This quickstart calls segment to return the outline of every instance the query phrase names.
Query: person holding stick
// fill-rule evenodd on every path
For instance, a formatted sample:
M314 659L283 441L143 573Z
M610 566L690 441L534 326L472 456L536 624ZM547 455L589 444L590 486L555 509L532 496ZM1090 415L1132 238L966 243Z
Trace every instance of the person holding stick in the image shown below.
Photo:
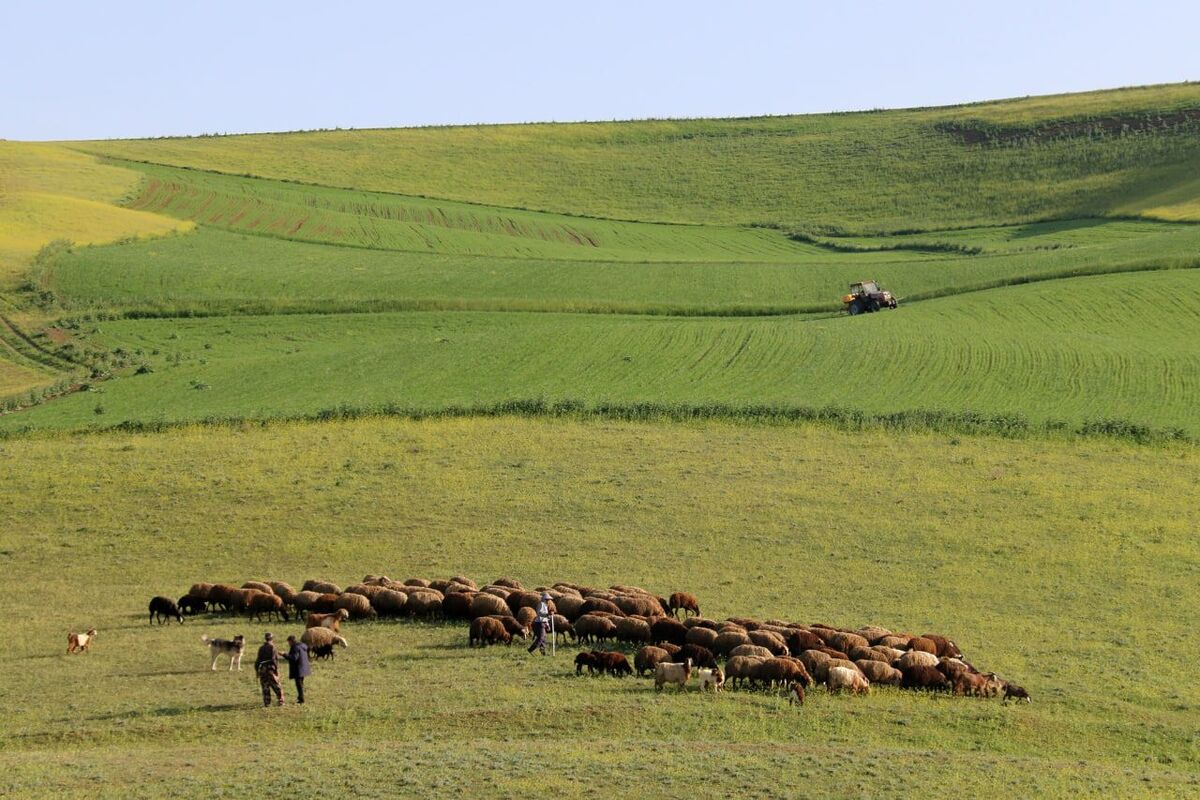
M535 649L541 651L542 655L546 655L546 637L551 625L550 613L548 604L552 597L546 592L542 592L536 611L537 615L533 624L534 641L527 650L531 655Z

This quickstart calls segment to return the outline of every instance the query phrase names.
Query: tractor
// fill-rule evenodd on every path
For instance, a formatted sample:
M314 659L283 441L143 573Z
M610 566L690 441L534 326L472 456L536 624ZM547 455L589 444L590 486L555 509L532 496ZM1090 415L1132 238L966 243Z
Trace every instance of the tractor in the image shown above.
M897 301L890 292L881 289L873 279L850 284L848 293L841 298L849 315L855 315L866 312L875 312L885 308L896 309Z

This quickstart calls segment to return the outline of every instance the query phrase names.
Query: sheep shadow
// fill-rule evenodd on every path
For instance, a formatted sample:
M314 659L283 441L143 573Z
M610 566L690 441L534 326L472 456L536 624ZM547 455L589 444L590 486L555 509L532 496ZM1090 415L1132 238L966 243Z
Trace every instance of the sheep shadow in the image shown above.
M154 709L142 710L133 710L107 713L88 717L89 721L104 722L181 716L194 712L209 713L221 713L235 711L244 711L255 708L260 705L252 702L239 702L237 703L209 704L194 706L165 706Z

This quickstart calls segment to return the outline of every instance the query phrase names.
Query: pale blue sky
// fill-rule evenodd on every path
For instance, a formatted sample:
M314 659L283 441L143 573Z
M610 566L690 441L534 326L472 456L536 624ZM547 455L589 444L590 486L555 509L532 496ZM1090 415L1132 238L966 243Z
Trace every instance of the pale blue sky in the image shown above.
M344 127L370 127L486 122L759 115L943 104L1004 97L1200 79L1199 2L923 2L599 2L422 2L224 2L71 2L0 0L0 137L15 139L96 138Z

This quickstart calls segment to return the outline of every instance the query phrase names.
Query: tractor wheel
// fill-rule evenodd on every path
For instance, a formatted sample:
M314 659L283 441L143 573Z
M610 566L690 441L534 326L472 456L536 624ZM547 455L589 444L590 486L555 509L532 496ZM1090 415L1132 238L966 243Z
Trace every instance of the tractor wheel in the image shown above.
M857 299L849 304L847 310L850 315L858 315L864 311L863 306Z
M878 300L871 300L869 306L869 311L873 313L879 311L881 306Z

